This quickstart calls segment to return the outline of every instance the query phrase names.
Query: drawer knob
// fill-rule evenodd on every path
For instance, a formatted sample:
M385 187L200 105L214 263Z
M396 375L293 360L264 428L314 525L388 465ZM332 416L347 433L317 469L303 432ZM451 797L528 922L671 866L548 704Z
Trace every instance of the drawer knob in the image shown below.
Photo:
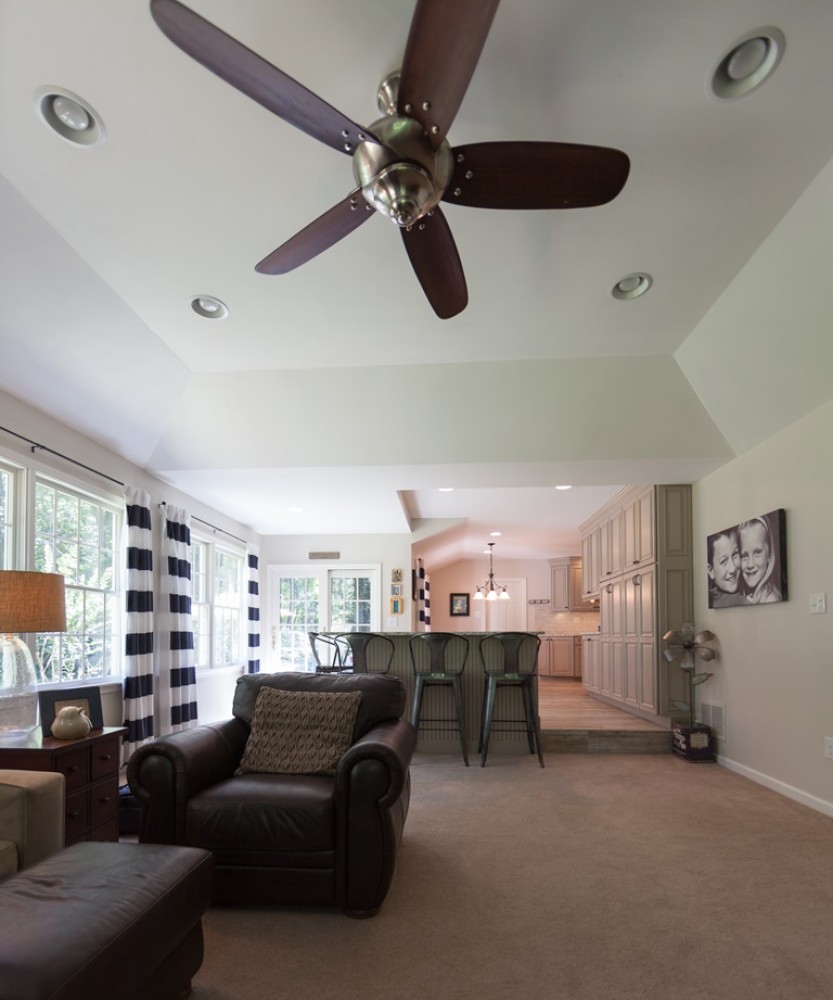
M102 754L101 756L101 760L107 762L111 760L112 759L112 755L108 753L106 754Z
M76 765L71 765L67 768L67 772L73 774L78 772L80 768Z
M76 819L79 817L79 813L76 809L68 814L67 818L71 820Z
M105 796L107 797L104 797L99 800L99 804L106 804L110 802L111 800L109 796Z

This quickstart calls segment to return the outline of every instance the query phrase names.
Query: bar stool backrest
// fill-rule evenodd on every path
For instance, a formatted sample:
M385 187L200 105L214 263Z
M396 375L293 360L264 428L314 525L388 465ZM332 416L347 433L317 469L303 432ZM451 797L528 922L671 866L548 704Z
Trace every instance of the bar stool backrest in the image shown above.
M415 633L409 640L413 670L415 674L438 677L458 675L463 673L469 652L469 644L467 639L458 633L438 632Z
M480 648L482 663L486 675L510 678L520 678L537 674L538 655L540 644L539 636L526 632L505 632L489 634L481 639Z
M346 632L334 636L340 651L341 670L351 670L355 673L376 673L385 674L389 672L395 649L394 641L384 634L369 632Z
M310 645L317 673L339 672L341 668L339 648L332 637L310 631L308 635Z

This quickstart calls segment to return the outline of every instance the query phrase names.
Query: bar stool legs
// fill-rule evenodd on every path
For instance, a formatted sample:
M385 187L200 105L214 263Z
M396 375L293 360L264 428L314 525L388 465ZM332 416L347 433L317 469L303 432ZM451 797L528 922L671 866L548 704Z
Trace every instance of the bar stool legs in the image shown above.
M487 757L497 690L498 686L512 686L521 688L524 711L524 718L530 754L536 753L541 767L545 767L541 746L541 735L536 704L532 689L533 678L516 681L506 681L495 675L487 675L485 685L480 740L478 750L481 755L481 767L485 766Z
M452 689L457 726L462 754L465 766L469 767L469 762L465 735L462 690L460 679L459 675L451 675L441 680L416 674L411 717L410 722L419 730L424 690L425 686L448 687ZM452 722L456 720L432 718L424 721L429 722Z

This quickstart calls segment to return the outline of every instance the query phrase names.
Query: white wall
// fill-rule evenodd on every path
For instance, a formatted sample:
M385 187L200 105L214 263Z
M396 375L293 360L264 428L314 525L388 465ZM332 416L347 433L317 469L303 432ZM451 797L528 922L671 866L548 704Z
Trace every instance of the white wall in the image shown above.
M693 518L695 546L695 610L697 627L710 629L718 636L720 656L711 679L698 690L698 701L726 705L726 738L718 745L720 763L833 816L833 761L823 758L823 737L833 735L833 608L825 615L809 615L809 594L826 591L829 604L833 599L833 410L832 400L693 486ZM708 611L705 565L705 536L742 519L778 508L786 509L789 601L779 604Z
M148 490L151 497L151 507L162 501L183 507L191 513L247 542L258 543L259 539L255 532L163 482L105 447L74 431L7 393L0 391L0 425L119 481ZM32 454L31 445L0 430L0 452L27 465L35 465L61 477L67 482L99 491L109 491L115 499L122 495L120 486L41 449ZM234 685L239 671L219 670L198 674L197 686L200 721L206 722L230 717ZM120 686L107 684L102 691L102 706L105 725L121 725L123 717Z

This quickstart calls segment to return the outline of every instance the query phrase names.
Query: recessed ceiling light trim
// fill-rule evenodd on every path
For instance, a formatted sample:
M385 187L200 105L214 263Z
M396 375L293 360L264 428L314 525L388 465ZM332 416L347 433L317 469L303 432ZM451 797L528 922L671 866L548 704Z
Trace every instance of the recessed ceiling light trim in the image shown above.
M770 77L780 62L785 49L785 38L782 32L774 27L765 27L748 32L736 40L724 53L713 68L708 77L708 91L720 100L739 98L756 89Z
M653 279L651 275L644 272L633 272L618 281L611 290L611 295L618 300L631 300L639 297L643 295L649 290L653 283Z
M196 295L191 298L191 308L198 316L208 319L216 320L225 318L229 313L228 307L220 300L214 296L206 295Z
M106 131L100 115L81 97L63 88L52 86L44 86L35 91L35 104L36 112L44 123L63 140L76 147L93 148L103 143L106 137Z

